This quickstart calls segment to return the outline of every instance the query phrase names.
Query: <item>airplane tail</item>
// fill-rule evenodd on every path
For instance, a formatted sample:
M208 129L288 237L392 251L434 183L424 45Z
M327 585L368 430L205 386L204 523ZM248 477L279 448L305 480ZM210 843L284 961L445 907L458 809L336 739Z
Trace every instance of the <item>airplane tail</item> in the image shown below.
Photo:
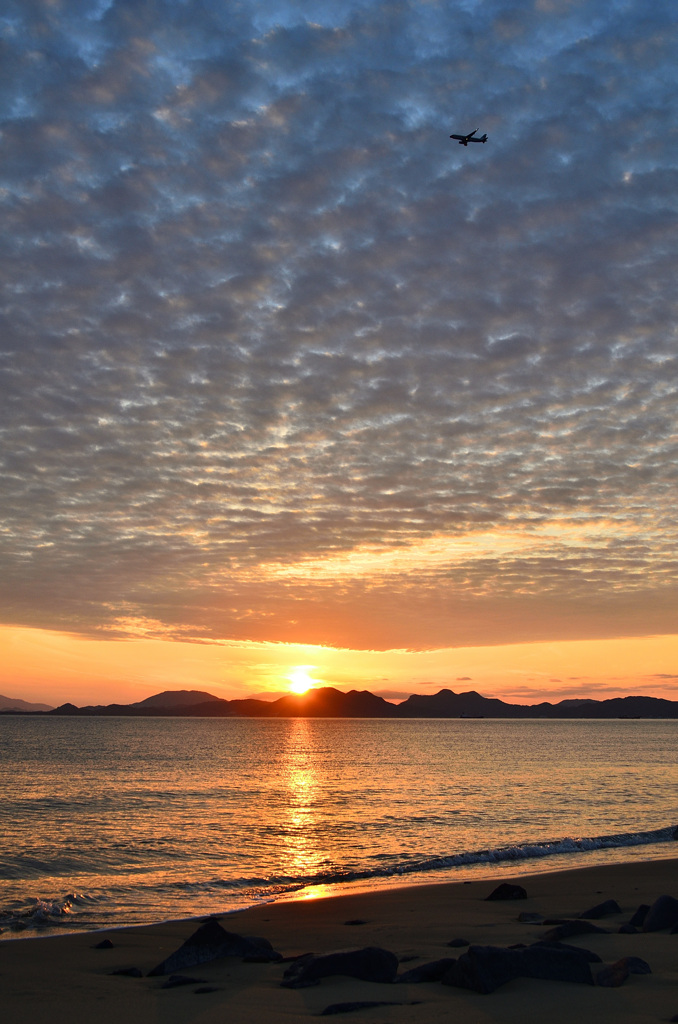
M481 137L480 141L483 143L485 143L486 142L488 137L487 134L485 134Z

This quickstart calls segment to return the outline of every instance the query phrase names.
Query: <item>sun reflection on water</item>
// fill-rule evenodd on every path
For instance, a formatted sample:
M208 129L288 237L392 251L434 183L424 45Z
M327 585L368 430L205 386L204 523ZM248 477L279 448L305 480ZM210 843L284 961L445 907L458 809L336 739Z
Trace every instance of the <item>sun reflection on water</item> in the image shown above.
M318 799L318 770L315 756L312 730L308 721L304 719L292 719L288 722L290 727L285 748L282 768L287 788L287 819L282 831L286 852L286 861L289 873L298 876L314 876L326 865L325 852L318 849L317 837L320 826L316 810Z

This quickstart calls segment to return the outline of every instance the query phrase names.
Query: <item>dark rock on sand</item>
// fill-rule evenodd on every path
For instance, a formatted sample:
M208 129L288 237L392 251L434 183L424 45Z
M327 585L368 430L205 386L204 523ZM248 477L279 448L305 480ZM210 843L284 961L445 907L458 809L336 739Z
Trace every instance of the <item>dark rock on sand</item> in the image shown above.
M487 901L500 900L514 900L527 898L527 892L522 886L510 883L502 883L494 889L486 899Z
M468 989L482 993L490 993L509 981L523 977L572 982L592 985L593 981L586 950L565 949L539 944L523 949L512 949L488 946L471 946L467 953L463 954L441 979L443 984Z
M537 924L541 924L545 922L545 919L543 915L535 912L522 912L518 915L517 920L522 923Z
M325 1016L353 1012L365 1009L387 1006L392 1006L413 1005L404 1003L391 1001L358 1001L330 1004L321 1011L320 1015Z
M325 954L303 957L291 964L285 971L281 985L290 988L300 988L315 985L324 977L342 975L380 983L392 983L395 979L398 966L397 957L391 952L378 947L367 947L362 949L342 950Z
M648 932L657 931L674 927L678 922L678 900L671 896L667 895L662 895L651 905L643 922L642 928L644 932Z
M640 928L642 927L647 916L648 911L650 910L650 906L642 903L633 914L628 923L635 928Z
M604 987L618 987L627 979L630 974L652 974L649 964L641 958L634 956L627 956L612 964L607 965L598 972L595 980L597 985Z
M170 989L195 984L202 984L206 983L206 979L202 978L197 978L184 975L171 975L161 986L162 989Z
M631 974L651 974L652 972L651 968L647 962L641 958L636 956L628 956L621 959L619 962L626 964Z
M114 976L125 976L139 978L143 976L142 971L136 967L128 967L126 968L117 968L110 973Z
M357 926L364 925L368 923L365 919L351 919L344 922L344 925L349 926Z
M602 958L596 953L582 947L570 945L559 941L540 941L532 944L532 948L536 947L545 946L553 949L569 951L580 957L585 958L588 963L602 963Z
M600 933L606 933L606 930L599 927L584 919L575 919L565 921L546 932L544 936L544 941L557 941L583 934Z
M620 987L628 977L630 973L627 966L620 961L616 963L604 966L596 975L595 982L598 986L605 987Z
M618 933L625 934L638 934L638 929L629 923L619 926Z
M106 938L100 942L90 948L97 949L109 949L114 948L114 945L110 939Z
M242 936L226 931L216 919L208 919L180 947L165 960L150 971L149 976L172 974L181 970L225 956L234 956L242 958L252 958L259 962L279 962L282 958L266 939Z
M580 914L579 918L583 919L594 920L607 916L622 913L621 908L615 899L609 899L601 903Z
M435 982L440 980L443 976L452 966L456 962L454 958L443 958L438 960L419 965L399 975L395 978L396 983L411 984L426 982Z
M467 939L460 937L450 940L447 944L447 946L453 948L462 948L467 947L471 944Z

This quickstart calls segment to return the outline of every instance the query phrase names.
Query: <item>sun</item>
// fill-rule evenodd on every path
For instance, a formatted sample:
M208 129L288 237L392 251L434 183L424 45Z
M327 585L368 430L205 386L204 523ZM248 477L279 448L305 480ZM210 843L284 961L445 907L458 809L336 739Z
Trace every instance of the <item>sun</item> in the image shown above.
M286 677L289 681L289 687L291 691L296 694L302 694L308 691L316 682L308 672L313 670L315 666L307 665L309 666L297 666Z

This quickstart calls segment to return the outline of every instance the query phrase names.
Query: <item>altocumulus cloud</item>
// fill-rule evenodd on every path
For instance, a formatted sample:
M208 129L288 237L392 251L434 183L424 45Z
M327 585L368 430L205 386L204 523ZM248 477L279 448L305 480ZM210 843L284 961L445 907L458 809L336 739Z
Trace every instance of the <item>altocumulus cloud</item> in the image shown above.
M138 634L324 642L367 647L422 646L674 630L676 605L676 249L678 162L675 70L678 12L673 0L424 3L246 4L72 0L54 4L7 0L2 16L1 200L2 204L1 447L3 481L1 591L2 621L124 636ZM490 135L487 146L459 147L447 136L478 127ZM421 543L434 544L436 556L417 561Z

